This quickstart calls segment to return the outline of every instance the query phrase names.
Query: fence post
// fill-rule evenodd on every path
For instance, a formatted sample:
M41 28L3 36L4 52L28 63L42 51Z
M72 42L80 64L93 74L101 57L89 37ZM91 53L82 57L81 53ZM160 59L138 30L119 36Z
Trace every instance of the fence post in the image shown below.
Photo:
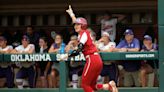
M163 37L164 33L164 16L163 18L164 14L164 6L163 5L164 1L162 0L158 0L158 5L157 3L158 7L158 26L159 30L158 31L159 45L159 75L160 73L159 78L159 92L164 92L164 70L163 72L164 68L164 55L163 57L164 53L164 40L163 42L164 36Z
M66 70L67 66L66 68L66 62L64 61L60 61L60 71L59 69L60 76L59 74L60 78L60 83L59 92L66 92L67 90L67 77L66 79L67 75L67 68Z

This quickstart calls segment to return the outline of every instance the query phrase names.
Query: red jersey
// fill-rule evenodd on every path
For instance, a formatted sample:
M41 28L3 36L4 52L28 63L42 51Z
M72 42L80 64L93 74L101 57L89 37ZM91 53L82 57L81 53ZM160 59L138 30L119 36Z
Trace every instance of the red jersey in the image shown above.
M82 30L79 35L78 39L80 43L83 43L84 47L83 46L83 51L82 51L84 55L84 56L93 54L94 53L99 51L97 49L93 42L90 32L87 30Z

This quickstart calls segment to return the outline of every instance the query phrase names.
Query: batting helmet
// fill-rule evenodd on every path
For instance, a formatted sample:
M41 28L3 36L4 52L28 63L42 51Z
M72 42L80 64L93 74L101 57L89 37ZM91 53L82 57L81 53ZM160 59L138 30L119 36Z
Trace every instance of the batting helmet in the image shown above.
M84 18L80 17L75 20L75 24L81 24L82 25L82 29L87 29L87 24L88 26L87 20Z

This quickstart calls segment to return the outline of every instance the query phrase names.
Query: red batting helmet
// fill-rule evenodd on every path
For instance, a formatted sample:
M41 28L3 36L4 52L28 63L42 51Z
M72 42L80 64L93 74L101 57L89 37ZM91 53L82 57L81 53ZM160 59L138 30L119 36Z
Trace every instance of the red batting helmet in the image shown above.
M81 24L82 25L82 29L87 29L87 24L88 26L87 20L84 18L80 17L75 20L75 24Z

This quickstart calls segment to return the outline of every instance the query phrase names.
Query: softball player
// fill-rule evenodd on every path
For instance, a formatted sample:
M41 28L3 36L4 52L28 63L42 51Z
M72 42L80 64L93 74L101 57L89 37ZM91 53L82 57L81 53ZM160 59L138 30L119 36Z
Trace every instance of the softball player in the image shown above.
M73 50L71 54L68 56L70 57L78 55L80 51L81 53L81 50L84 55L86 60L86 62L82 75L82 81L81 85L85 92L94 92L96 90L100 89L109 90L113 92L118 92L116 85L114 81L111 81L107 84L96 84L97 80L98 77L102 69L103 65L101 58L96 47L93 42L90 32L87 29L87 24L88 26L86 19L84 18L78 17L80 18L76 18L70 5L68 10L65 11L71 16L69 17L71 17L74 24L75 24L74 27L75 31L79 34L78 38L79 44L78 43L78 48L77 50Z
M26 80L24 82L24 79L28 78L29 86L30 88L34 88L35 86L35 80L36 76L35 65L34 66L35 62L16 62L16 66L20 69L19 70L16 74L16 82L19 89L22 89ZM35 48L34 44L30 44L30 40L28 36L24 35L22 38L22 45L20 45L16 47L15 48L11 53L26 53L30 54L35 52Z
M11 62L0 62L0 78L6 78L6 84L8 85L5 85L9 88L13 88L14 84L14 76L12 64L14 63ZM11 51L12 49L13 51L13 47L9 45L7 45L7 41L6 37L2 36L0 36L0 53L10 53Z

